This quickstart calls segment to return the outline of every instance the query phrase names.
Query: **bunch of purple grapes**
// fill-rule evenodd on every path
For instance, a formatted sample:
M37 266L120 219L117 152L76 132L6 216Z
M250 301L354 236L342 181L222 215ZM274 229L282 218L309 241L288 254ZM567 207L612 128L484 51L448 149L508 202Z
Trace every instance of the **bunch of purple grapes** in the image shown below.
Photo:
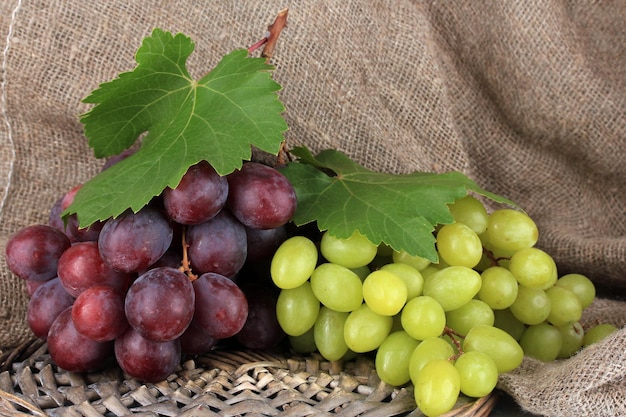
M207 162L203 161L189 168L176 188L168 188L138 212L127 211L114 218L80 229L75 215L69 216L64 223L60 215L71 203L80 185L67 192L51 209L49 223L28 226L16 232L6 244L6 261L10 270L25 281L30 298L27 319L34 335L46 341L51 358L59 367L72 372L92 371L103 367L113 358L128 375L147 382L162 380L176 370L184 354L200 354L210 350L223 340L235 340L248 348L266 348L277 344L284 335L275 317L275 299L272 292L255 285L243 286L238 280L244 265L268 259L287 236L287 225L296 209L296 193L285 176L275 168L256 162L246 162L240 170L221 177ZM104 170L119 159L104 165Z

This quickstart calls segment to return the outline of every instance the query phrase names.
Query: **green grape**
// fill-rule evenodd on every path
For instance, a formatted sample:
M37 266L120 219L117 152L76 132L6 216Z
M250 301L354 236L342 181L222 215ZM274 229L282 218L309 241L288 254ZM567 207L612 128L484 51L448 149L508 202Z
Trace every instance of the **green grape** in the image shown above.
M497 384L499 375L497 365L487 354L478 351L464 352L456 361L454 365L458 372L460 377L460 391L467 396L478 398L483 397L491 393Z
M469 268L473 268L478 264L482 257L483 252L482 243L476 233L468 226L462 223L453 223L442 226L439 230L436 236L437 248L440 258L444 260L449 266L464 266Z
M555 326L562 326L579 321L582 315L582 307L578 297L571 291L565 288L557 286L554 286L546 291L551 303L551 310L546 320Z
M503 330L513 337L515 340L519 341L526 327L525 324L518 320L508 308L503 310L494 310L494 326Z
M467 267L461 266L450 266L439 271L425 280L423 294L431 297L438 301L446 312L458 308L465 304L475 296L480 289L481 283L481 277L479 273Z
M379 269L369 274L363 283L362 291L365 302L374 312L383 315L391 316L395 315L401 311L407 300L407 287L403 280L395 274L384 270Z
M520 250L515 253L511 258L508 268L520 284L532 288L548 289L553 286L557 280L557 267L552 257L542 250L533 247Z
M410 378L414 385L417 381L417 376L426 363L436 359L449 360L455 355L454 348L446 341L440 337L431 337L420 342L412 353L409 359L409 372Z
M320 354L326 359L330 361L335 361L340 359L348 352L348 347L344 339L344 325L349 313L345 312L338 312L323 306L320 310L316 321L314 325L314 340Z
M316 351L317 347L315 343L314 334L314 327L312 326L311 328L301 335L295 336L288 335L289 344L295 352L305 354L311 353Z
M393 318L390 316L383 316L372 311L364 302L360 307L351 312L348 316L344 325L344 338L349 348L353 351L359 353L368 352L377 349L389 334L393 323Z
M438 416L452 410L458 399L460 392L460 378L459 373L451 362L439 359L428 362L419 373L417 377L417 381L414 387L414 394L416 403L420 411L428 417Z
M278 248L273 256L271 263L270 270L271 277L276 286L282 289L289 289L298 287L308 280L316 266L318 258L318 252L314 243L306 237L300 236L294 236L284 241Z
M583 347L585 347L599 342L614 332L617 331L617 327L611 324L607 323L603 323L594 326L587 330L583 338Z
M511 306L517 297L518 291L518 283L514 275L508 269L497 266L486 268L481 274L481 287L478 293L479 299L485 302L494 310L499 310L507 308Z
M564 275L556 281L556 285L567 289L573 292L578 297L583 309L587 308L594 300L596 296L596 290L592 280L581 274L572 273Z
M431 264L419 272L421 273L424 280L424 284L425 284L426 280L432 276L434 274L440 271L441 270L434 265L436 264Z
M508 269L510 264L510 256L508 256L506 257L496 252L494 255L498 261L497 260L497 265L505 268Z
M483 301L476 299L469 300L469 302L457 309L446 312L446 320L447 326L461 335L465 335L473 327L477 325L486 325L493 326L495 320L494 311Z
M483 248L486 249L492 250L493 249L493 245L489 242L488 236L485 229L485 231L483 232L478 234L479 237L481 241Z
M424 279L421 272L407 264L399 263L390 263L380 267L381 270L390 272L401 278L405 283L407 290L407 300L413 298L422 294L424 282Z
M539 324L547 319L551 309L550 299L544 290L537 288L531 288L520 285L518 288L518 295L514 303L509 307L514 316L524 324L531 325Z
M446 262L443 258L439 256L438 261L437 263L433 263L432 265L439 270L441 270L451 266L451 265Z
M490 258L487 253L487 250L486 250L483 245L483 253L479 262L473 269L474 269L479 272L481 272L495 265Z
M519 342L519 343L526 355L544 362L549 362L554 361L557 357L562 345L562 338L560 330L556 327L546 322L527 327Z
M324 305L334 310L341 312L348 312L356 309L362 304L363 300L362 283L360 279L356 274L346 267L331 263L324 263L315 268L310 279L311 287L313 292L319 301Z
M457 200L452 204L447 205L455 221L469 226L475 233L480 234L486 230L488 222L488 214L483 204L473 196L468 195Z
M411 336L418 340L424 340L431 337L439 336L445 328L446 320L445 312L441 306L434 298L426 296L418 296L408 301L402 310L401 315L401 321L403 329Z
M462 337L461 337L457 335L453 335L452 333L444 331L444 333L439 337L448 343L452 348L454 352L455 357L462 353L462 346L461 348L462 341Z
M419 256L415 256L411 255L404 251L394 251L392 254L392 261L395 263L402 263L407 264L413 267L419 271L421 271L431 264L429 260Z
M347 268L355 268L369 264L374 258L378 251L378 247L371 242L368 238L357 231L355 231L350 237L343 239L338 238L326 232L323 233L320 244L320 251L322 255L328 262L343 266Z
M486 262L487 260L490 266L500 266L508 268L508 261L511 257L518 250L505 250L493 245L489 240L486 232L479 235L479 236L483 245L484 250L484 255L487 255L487 250L490 256L487 256ZM494 264L493 262L497 262Z
M409 365L409 361L412 354L419 342L403 331L398 331L390 333L377 350L375 360L375 368L380 379L386 383L395 386L400 386L410 382Z
M367 276L372 272L371 271L368 265L356 268L348 268L357 275L361 281L364 281Z
M512 252L527 248L533 247L536 243L538 239L538 229L534 221L526 214L520 211L509 209L500 209L492 212L489 216L487 228L485 232L487 240L492 248L498 248L507 251Z
M571 357L580 350L583 344L584 330L582 326L578 321L564 326L559 327L562 339L562 344L557 357L561 359Z
M281 290L276 303L276 313L277 319L281 327L286 334L292 336L298 336L303 334L313 327L318 315L320 308L320 303L312 291L310 283L308 281L300 286L292 289L285 289Z
M404 330L402 326L401 319L401 313L393 316L392 317L393 320L391 332L399 331L400 330Z
M510 335L503 330L492 326L480 325L472 328L465 337L462 347L464 352L479 351L484 353L491 357L496 364L499 373L508 372L516 368L522 363L524 352L519 343Z

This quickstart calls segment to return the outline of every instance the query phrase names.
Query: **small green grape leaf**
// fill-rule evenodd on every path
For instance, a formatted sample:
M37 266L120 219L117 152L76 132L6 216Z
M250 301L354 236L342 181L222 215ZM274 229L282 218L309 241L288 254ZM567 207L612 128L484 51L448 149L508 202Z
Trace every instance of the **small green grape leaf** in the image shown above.
M194 43L186 36L155 29L150 36L144 39L136 54L137 66L131 71L120 74L116 79L100 85L83 101L96 105L81 117L85 133L96 157L105 157L117 154L130 147L143 135L141 146L134 154L85 182L70 206L62 215L76 213L81 226L87 226L97 221L117 216L129 208L136 212L167 187L175 187L189 167L203 160L207 161L223 176L241 167L243 161L251 158L252 146L273 154L278 154L287 126L281 114L285 110L276 93L282 88L271 77L272 66L267 64L265 58L250 58L246 49L236 50L224 56L215 68L199 80L192 79L186 67L186 61L194 48Z
M451 223L453 219L447 205L464 196L471 191L496 201L514 206L512 201L484 190L462 173L452 172L441 174L418 172L407 174L393 174L376 172L366 169L342 153L333 149L325 150L314 156L307 148L299 147L291 151L299 160L287 164L282 171L294 186L298 200L298 207L293 220L296 225L303 225L315 221L320 230L326 230L338 238L348 238L356 229L377 245L383 242L398 251L403 250L410 254L426 258L434 262L438 261L433 232L436 225Z

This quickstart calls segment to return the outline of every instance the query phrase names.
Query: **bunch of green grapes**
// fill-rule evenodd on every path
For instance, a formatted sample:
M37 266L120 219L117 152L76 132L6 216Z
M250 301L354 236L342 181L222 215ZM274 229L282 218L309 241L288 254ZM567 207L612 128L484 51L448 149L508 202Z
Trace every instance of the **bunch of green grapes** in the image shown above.
M339 239L325 232L318 244L303 236L295 236L285 241L274 254L270 269L272 280L281 290L276 306L277 318L295 350L302 353L317 351L328 361L348 360L359 354L375 354L376 371L383 382L396 386L412 383L417 406L426 416L436 416L453 409L460 395L477 398L490 394L496 386L499 375L517 368L526 354L544 362L571 356L584 346L599 341L616 328L612 325L602 324L585 332L579 322L582 312L595 299L595 287L588 278L580 274L558 275L556 264L550 255L535 247L538 237L537 225L525 212L509 209L500 209L488 214L483 204L473 196L467 196L449 205L455 223L440 226L435 232L439 261L436 265L423 258L392 250L384 245L376 246L356 230L348 239Z

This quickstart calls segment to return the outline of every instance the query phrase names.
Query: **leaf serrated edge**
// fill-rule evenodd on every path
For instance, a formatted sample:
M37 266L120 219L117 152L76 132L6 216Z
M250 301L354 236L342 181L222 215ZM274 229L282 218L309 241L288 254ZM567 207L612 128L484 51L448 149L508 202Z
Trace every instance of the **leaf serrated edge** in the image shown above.
M333 168L324 163L321 159L325 159L324 154L334 152L347 159L364 172L369 171L340 151L331 149L326 149L315 155L305 146L298 146L289 151L298 158L295 162L313 167L317 171L316 176L323 175L331 176L337 174ZM444 174L453 174L459 177L459 183L464 186L465 193L461 198L473 192L497 203L508 205L522 211L524 210L517 204L511 200L503 196L488 191L479 186L476 182L461 172L453 171ZM380 241L398 251L403 250L413 256L418 255L435 262L439 259L433 246L434 257L429 254L421 254L409 248L397 248L384 239ZM309 223L317 222L321 231L329 230L329 225L322 222L320 225L320 219L309 213L304 219L299 219L297 225L302 226ZM368 238L372 243L376 244L378 239L374 239L360 227L355 229ZM415 171L407 175L439 175L437 174ZM433 232L438 224L433 224L427 220L424 216L419 216L432 226ZM300 206L295 215L298 216ZM447 212L450 213L449 207Z

